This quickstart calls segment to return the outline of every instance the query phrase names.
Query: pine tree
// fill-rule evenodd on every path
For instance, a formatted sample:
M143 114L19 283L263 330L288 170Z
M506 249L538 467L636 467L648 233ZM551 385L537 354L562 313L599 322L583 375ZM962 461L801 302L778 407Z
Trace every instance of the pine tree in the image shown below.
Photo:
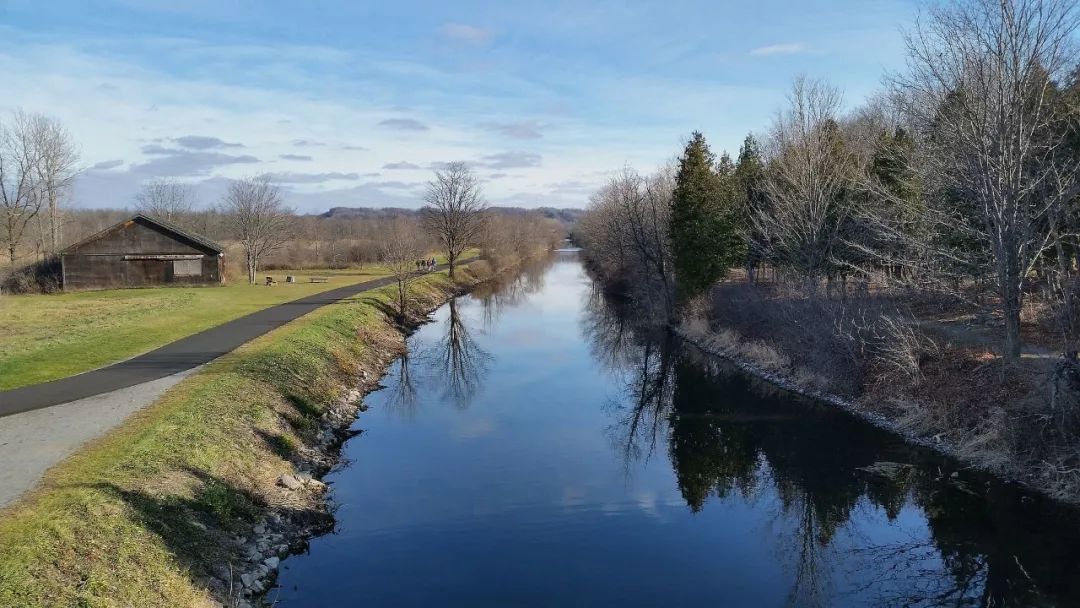
M867 246L885 256L886 260L902 261L909 260L918 255L906 238L925 238L927 229L923 224L926 209L925 200L921 195L921 183L911 161L915 144L901 127L892 132L883 131L876 142L867 169L868 175L877 190L877 195L871 194L866 202L872 216L885 221L903 234L905 238L888 238L883 242L876 242L871 239ZM903 276L903 264L888 263L886 269L894 276ZM873 235L875 230L865 230L864 234Z
M726 155L718 165L701 132L694 132L681 158L672 200L670 226L676 281L680 301L685 303L689 299L704 292L724 274L730 265L741 260L742 248L737 228L737 216L735 207L734 166Z
M741 148L736 165L734 176L737 187L736 204L739 215L738 219L746 253L745 262L748 279L754 281L756 268L763 262L762 237L754 228L752 218L765 204L766 198L764 187L765 170L760 146L753 135L747 135Z

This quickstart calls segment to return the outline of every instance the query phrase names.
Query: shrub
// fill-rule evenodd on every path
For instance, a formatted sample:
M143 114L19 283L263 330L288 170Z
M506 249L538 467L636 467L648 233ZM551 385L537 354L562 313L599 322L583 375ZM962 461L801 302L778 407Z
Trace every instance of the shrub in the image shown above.
M713 290L710 309L711 320L720 327L734 328L746 342L755 342L768 347L789 359L792 368L801 368L803 377L828 378L827 386L821 388L842 394L854 394L861 385L865 363L850 331L846 330L848 310L837 302L801 286L767 286L744 283L720 284Z
M50 257L16 270L0 281L0 292L7 294L43 294L54 293L62 289L62 270L60 261L58 257Z
M714 288L709 309L710 319L720 329L728 328L736 331L744 356L774 371L788 366L803 379L798 382L820 389L851 396L858 394L871 371L878 372L879 379L896 374L918 381L922 364L937 353L937 347L921 330L911 316L900 312L890 298L863 293L831 296L812 284L773 284L725 283Z

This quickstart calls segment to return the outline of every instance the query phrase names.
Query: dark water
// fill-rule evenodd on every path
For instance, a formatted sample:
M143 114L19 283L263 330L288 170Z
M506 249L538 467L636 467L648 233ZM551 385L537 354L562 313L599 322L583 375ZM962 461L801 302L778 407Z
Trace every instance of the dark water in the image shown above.
M1073 513L974 473L853 420L842 413L772 389L665 339L640 336L596 290L572 253L561 256L503 285L474 293L442 308L410 340L410 356L396 365L355 426L365 431L345 445L346 465L330 475L339 524L336 533L312 541L309 554L284 561L277 598L280 606L880 606L1080 606L1080 537Z

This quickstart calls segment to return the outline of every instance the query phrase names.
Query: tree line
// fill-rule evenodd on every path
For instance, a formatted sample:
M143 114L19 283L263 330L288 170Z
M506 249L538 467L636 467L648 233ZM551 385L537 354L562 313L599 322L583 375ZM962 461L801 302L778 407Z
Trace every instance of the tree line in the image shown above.
M846 113L840 90L825 81L799 76L792 85L785 104L765 133L748 135L734 160L726 152L716 158L701 133L692 134L677 162L646 176L627 167L594 195L575 233L597 273L664 318L672 318L734 268L742 267L751 282L765 269L804 288L843 296L870 283L964 299L993 309L1004 321L1002 352L1008 360L1020 357L1020 317L1026 299L1038 296L1056 311L1063 337L1072 345L1078 328L1074 308L1080 252L1080 69L1080 55L1074 41L1080 19L1074 0L958 0L931 8L906 35L906 69L887 76L884 89Z
M481 181L465 163L447 163L427 185L422 210L397 210L373 217L327 217L297 214L286 202L286 193L267 173L233 180L220 200L208 205L198 200L193 186L181 180L164 176L144 182L132 202L135 211L206 236L238 250L241 270L250 283L256 283L260 270L268 268L343 268L376 263L405 271L418 269L414 263L434 251L443 252L452 277L462 255L470 248L478 248L497 268L556 244L566 233L562 225L545 213L489 207L483 195ZM61 249L131 216L129 210L89 210L70 207L71 189L79 173L79 151L70 134L56 119L16 110L9 120L0 120L0 216L8 269L0 275L3 292L51 291L60 288L57 255ZM228 255L229 269L234 256Z

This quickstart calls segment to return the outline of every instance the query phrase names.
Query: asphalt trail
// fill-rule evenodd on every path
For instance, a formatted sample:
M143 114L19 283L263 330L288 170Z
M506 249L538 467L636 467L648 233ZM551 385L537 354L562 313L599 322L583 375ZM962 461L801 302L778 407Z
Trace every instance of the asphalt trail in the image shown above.
M83 399L171 376L209 362L260 336L321 307L339 302L361 293L389 285L394 282L393 277L385 277L334 289L270 307L179 340L139 356L98 369L58 380L0 392L0 418ZM468 264L471 260L461 260L460 265Z

